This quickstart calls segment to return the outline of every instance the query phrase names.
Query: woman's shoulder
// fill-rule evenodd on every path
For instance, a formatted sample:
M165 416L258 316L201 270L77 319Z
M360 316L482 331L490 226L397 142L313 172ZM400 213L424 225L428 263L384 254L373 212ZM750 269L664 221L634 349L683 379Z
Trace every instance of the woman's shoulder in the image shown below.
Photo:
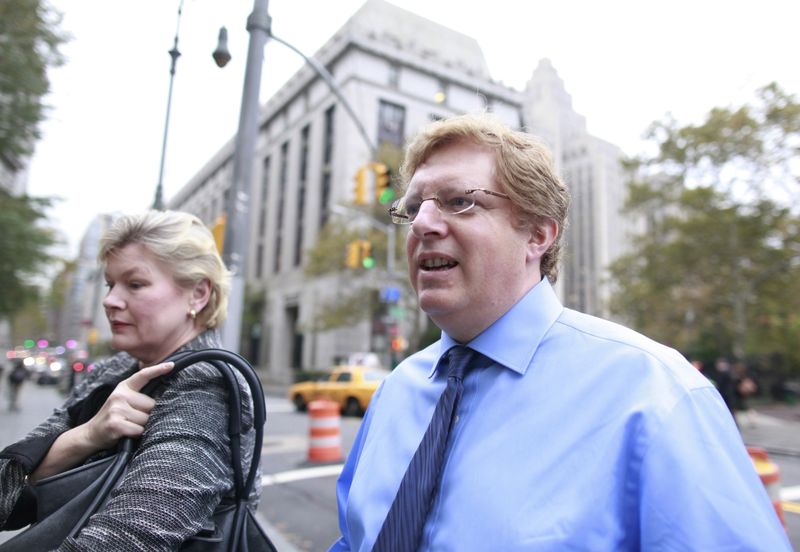
M80 399L96 388L103 385L114 385L132 373L137 367L137 360L125 352L120 352L108 357L103 358L89 364L85 378L78 384L74 388L71 395L74 399Z

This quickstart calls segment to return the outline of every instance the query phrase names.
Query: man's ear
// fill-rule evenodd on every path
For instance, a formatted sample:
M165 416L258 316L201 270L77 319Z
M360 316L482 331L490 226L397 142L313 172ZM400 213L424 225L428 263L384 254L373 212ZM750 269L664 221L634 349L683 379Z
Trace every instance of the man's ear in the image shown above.
M527 259L530 262L540 260L553 244L558 234L558 223L551 219L543 219L530 227L530 235L527 247L528 248Z
M192 308L199 312L206 306L209 300L211 292L211 282L206 278L205 278L198 282L197 282L192 290L191 303L192 301Z

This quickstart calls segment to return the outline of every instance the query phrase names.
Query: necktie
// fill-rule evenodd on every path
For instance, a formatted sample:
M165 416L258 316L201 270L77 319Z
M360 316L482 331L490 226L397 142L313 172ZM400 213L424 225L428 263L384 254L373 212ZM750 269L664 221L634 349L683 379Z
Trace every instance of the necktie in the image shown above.
M466 369L475 352L465 347L457 346L450 349L446 354L448 379L447 384L435 408L434 414L421 442L412 459L402 480L397 494L377 538L373 552L412 552L417 550L438 483L448 438L454 413L463 390L463 377Z

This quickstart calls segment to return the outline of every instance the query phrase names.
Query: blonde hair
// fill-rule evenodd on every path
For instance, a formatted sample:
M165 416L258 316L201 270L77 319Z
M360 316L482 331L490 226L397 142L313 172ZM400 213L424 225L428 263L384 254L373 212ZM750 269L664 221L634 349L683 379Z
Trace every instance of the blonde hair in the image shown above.
M486 113L461 115L433 122L422 129L407 145L404 160L400 168L400 179L405 189L415 172L435 150L458 141L468 141L495 151L495 176L499 189L510 197L515 215L523 221L538 226L542 220L548 219L556 222L558 227L556 238L541 260L541 272L553 282L557 280L564 233L570 201L569 192L556 171L549 149L540 140L529 134L511 129L496 116Z
M122 216L113 222L101 239L98 260L104 265L109 257L117 250L131 244L139 244L143 246L168 268L177 284L186 289L191 289L200 282L207 279L210 283L211 291L207 305L197 315L196 322L208 328L218 327L224 320L226 315L230 282L230 274L218 253L214 239L209 229L195 216L187 213L174 211L148 211L143 214Z

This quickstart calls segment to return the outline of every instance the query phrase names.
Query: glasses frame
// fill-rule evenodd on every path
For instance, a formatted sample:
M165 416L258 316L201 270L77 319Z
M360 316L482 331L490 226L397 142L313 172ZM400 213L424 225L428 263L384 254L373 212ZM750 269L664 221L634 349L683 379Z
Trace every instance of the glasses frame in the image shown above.
M412 225L416 217L412 220L406 215L397 214L399 208L400 202L404 201L405 197L397 200L388 210L391 219L394 224L403 225ZM471 210L476 204L475 200L471 205L460 211L449 213L442 211L442 203L440 199L436 194L429 197L420 199L420 208L425 201L433 200L440 214L445 215L460 215ZM494 196L506 199L511 199L507 194L483 188L473 188L464 190L464 195L470 195L476 192L482 192Z

